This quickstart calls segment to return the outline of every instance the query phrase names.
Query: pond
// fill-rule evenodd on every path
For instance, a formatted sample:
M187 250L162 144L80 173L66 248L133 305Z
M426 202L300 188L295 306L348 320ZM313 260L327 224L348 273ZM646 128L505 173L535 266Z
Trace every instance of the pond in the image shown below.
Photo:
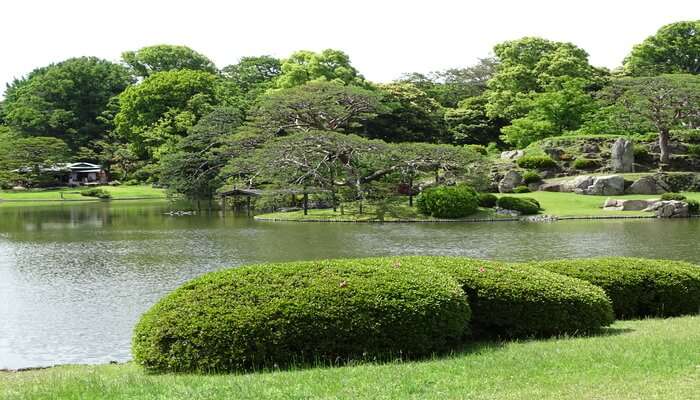
M137 318L158 299L185 281L209 271L250 263L327 258L411 254L458 255L494 259L517 260L616 255L669 258L700 262L696 239L700 231L700 220L607 220L540 223L499 222L495 223L389 224L280 223L262 222L220 213L186 216L165 215L171 206L164 202L115 202L42 206L0 206L0 368L25 368L67 363L100 363L129 360L130 336Z

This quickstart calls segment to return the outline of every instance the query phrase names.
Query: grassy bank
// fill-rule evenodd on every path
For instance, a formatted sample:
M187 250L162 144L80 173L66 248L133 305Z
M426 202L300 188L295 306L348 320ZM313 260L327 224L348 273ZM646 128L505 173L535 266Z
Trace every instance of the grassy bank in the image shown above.
M653 214L639 211L608 211L601 208L608 196L591 196L572 193L540 192L519 194L507 194L510 196L535 198L539 201L543 209L542 214L561 217L604 216L650 216ZM360 214L355 204L347 204L343 216L339 210L335 212L330 209L308 209L308 215L303 215L303 211L282 212L257 215L257 219L268 219L286 221L376 221L380 219L375 206L365 206L364 214ZM419 214L415 207L409 207L406 199L402 204L394 207L392 211L384 214L384 221L434 221L436 219ZM475 214L465 219L476 219L505 218L494 214L493 210L482 208ZM624 195L620 196L610 196L610 198L621 199L646 199L657 198L661 196L647 195ZM700 193L683 193L690 199L700 200Z
M37 189L21 191L0 191L0 202L22 202L39 201L43 202L58 201L78 201L95 200L95 198L85 197L80 194L81 188L61 188L59 189ZM109 192L112 196L112 200L143 199L158 199L166 197L165 190L154 188L149 185L138 185L134 186L101 186L99 187Z
M146 374L136 365L70 366L16 373L0 373L0 398L7 399L157 399L468 399L696 399L700 389L700 316L662 320L658 319L617 322L602 335L582 338L513 342L475 346L450 357L417 362L401 362L379 365L367 364L347 367L319 368L240 375L160 375Z

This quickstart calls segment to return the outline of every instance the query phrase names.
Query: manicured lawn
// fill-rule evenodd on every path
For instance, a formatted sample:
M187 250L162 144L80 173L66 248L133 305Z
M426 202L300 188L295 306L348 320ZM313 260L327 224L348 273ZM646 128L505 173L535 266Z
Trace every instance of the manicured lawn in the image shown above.
M319 368L238 375L162 375L146 374L136 365L68 366L16 373L0 373L0 398L15 399L307 399L608 399L694 399L700 391L700 316L661 320L659 319L617 322L602 335L591 337L498 343L476 346L452 356L423 361Z
M357 205L353 203L345 203L343 215L338 208L335 212L331 209L308 209L308 215L304 215L303 211L281 212L257 215L256 218L261 219L269 219L289 221L326 221L349 222L376 221L382 220L379 215L375 206L370 204L363 207L363 213L359 214L359 209ZM383 221L434 221L437 219L420 214L415 207L409 207L407 198L399 204L394 205L384 213ZM480 209L475 213L466 219L474 219L497 218L493 211L489 209Z
M81 188L64 188L60 189L41 190L41 189L21 191L0 191L0 202L7 201L50 201L73 200L95 200L94 198L86 197L80 195ZM149 185L138 185L136 186L99 186L112 194L112 200L143 198L146 199L165 198L165 190L153 188Z

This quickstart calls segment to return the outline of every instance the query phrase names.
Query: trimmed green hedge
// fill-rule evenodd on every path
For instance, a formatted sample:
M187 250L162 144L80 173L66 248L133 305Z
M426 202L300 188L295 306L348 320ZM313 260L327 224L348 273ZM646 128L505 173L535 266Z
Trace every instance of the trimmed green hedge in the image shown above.
M450 349L468 333L470 309L464 294L453 278L433 270L403 265L400 260L375 259L371 260L335 260L247 266L210 273L187 283L164 298L143 315L135 328L132 351L136 362L149 370L213 372L244 370L259 367L321 361L337 362L355 358L389 357L400 354L404 357L421 356Z
M447 257L415 256L395 259L409 269L428 267L448 273L458 281L468 297L472 312L471 323L471 331L475 337L499 338L543 336L584 333L594 331L613 322L612 305L603 290L584 281L549 272L544 270L520 265L516 265L458 257Z
M458 185L454 186L440 186L427 189L420 194L416 200L416 204L417 208L420 213L438 218L460 218L468 216L476 212L479 204L479 196L471 187L464 185Z
M528 198L523 197L521 198L509 196L503 196L498 199L497 204L500 208L517 211L525 215L536 214L540 211L540 205L536 200Z
M557 167L557 163L550 157L545 155L527 155L520 158L516 161L517 165L522 168L529 169L549 169Z
M480 207L489 208L493 208L497 205L498 198L497 196L491 193L479 193L479 205Z
M539 262L528 264L531 266L585 280L604 289L613 302L615 313L618 318L633 318L651 316L671 316L700 313L700 266L677 261L618 257L620 258L579 259Z
M542 179L540 175L535 171L525 171L522 176L523 176L523 182L526 184L537 183L542 181Z

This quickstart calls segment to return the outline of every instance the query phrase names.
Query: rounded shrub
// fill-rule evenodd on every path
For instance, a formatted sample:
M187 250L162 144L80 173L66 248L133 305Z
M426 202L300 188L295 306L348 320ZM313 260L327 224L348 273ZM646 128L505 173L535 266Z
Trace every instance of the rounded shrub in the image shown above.
M692 264L676 261L617 257L619 258L579 259L539 262L529 265L584 280L602 288L612 300L615 313L618 318L633 318L651 316L673 316L700 312L700 267Z
M541 181L542 181L542 179L540 175L535 171L525 171L522 176L523 180L525 184L537 183Z
M333 260L247 266L206 274L185 284L161 300L142 316L135 329L132 344L132 352L137 363L151 371L177 371L220 372L312 362L335 362L358 358L390 357L399 354L403 357L421 356L449 349L467 335L470 309L460 286L450 276L425 268L410 268L386 259L368 260Z
M479 206L485 208L492 208L496 206L498 198L497 196L491 193L479 193Z
M411 268L428 267L450 274L459 282L468 298L472 312L471 321L471 330L474 336L492 338L497 337L504 338L513 337L544 336L592 332L613 322L612 305L603 290L587 282L532 267L458 257L402 257L401 264Z
M85 189L80 192L81 196L90 197L96 197L102 199L109 199L111 198L111 194L107 191L105 189L99 188L88 188L90 189Z
M549 169L556 168L557 164L551 157L543 155L532 155L520 157L517 161L517 165L522 168L529 169Z
M667 192L668 193L663 193L661 196L661 200L668 201L674 200L681 201L685 201L687 196L683 196L685 195L679 193Z
M700 213L700 202L696 200L692 199L690 199L685 201L688 205L688 209L689 213L695 215L699 213Z
M573 163L573 168L574 168L578 170L586 170L595 169L595 168L599 167L599 162L597 160L585 158L577 158Z
M438 218L461 218L472 214L477 211L479 203L479 196L471 187L464 185L458 185L454 186L440 186L424 190L416 200L416 205L420 213Z
M527 193L531 192L531 191L528 186L522 185L515 187L513 190L514 193Z
M497 204L500 208L517 211L525 215L536 214L540 211L540 205L527 198L521 198L510 196L503 196L498 199Z

